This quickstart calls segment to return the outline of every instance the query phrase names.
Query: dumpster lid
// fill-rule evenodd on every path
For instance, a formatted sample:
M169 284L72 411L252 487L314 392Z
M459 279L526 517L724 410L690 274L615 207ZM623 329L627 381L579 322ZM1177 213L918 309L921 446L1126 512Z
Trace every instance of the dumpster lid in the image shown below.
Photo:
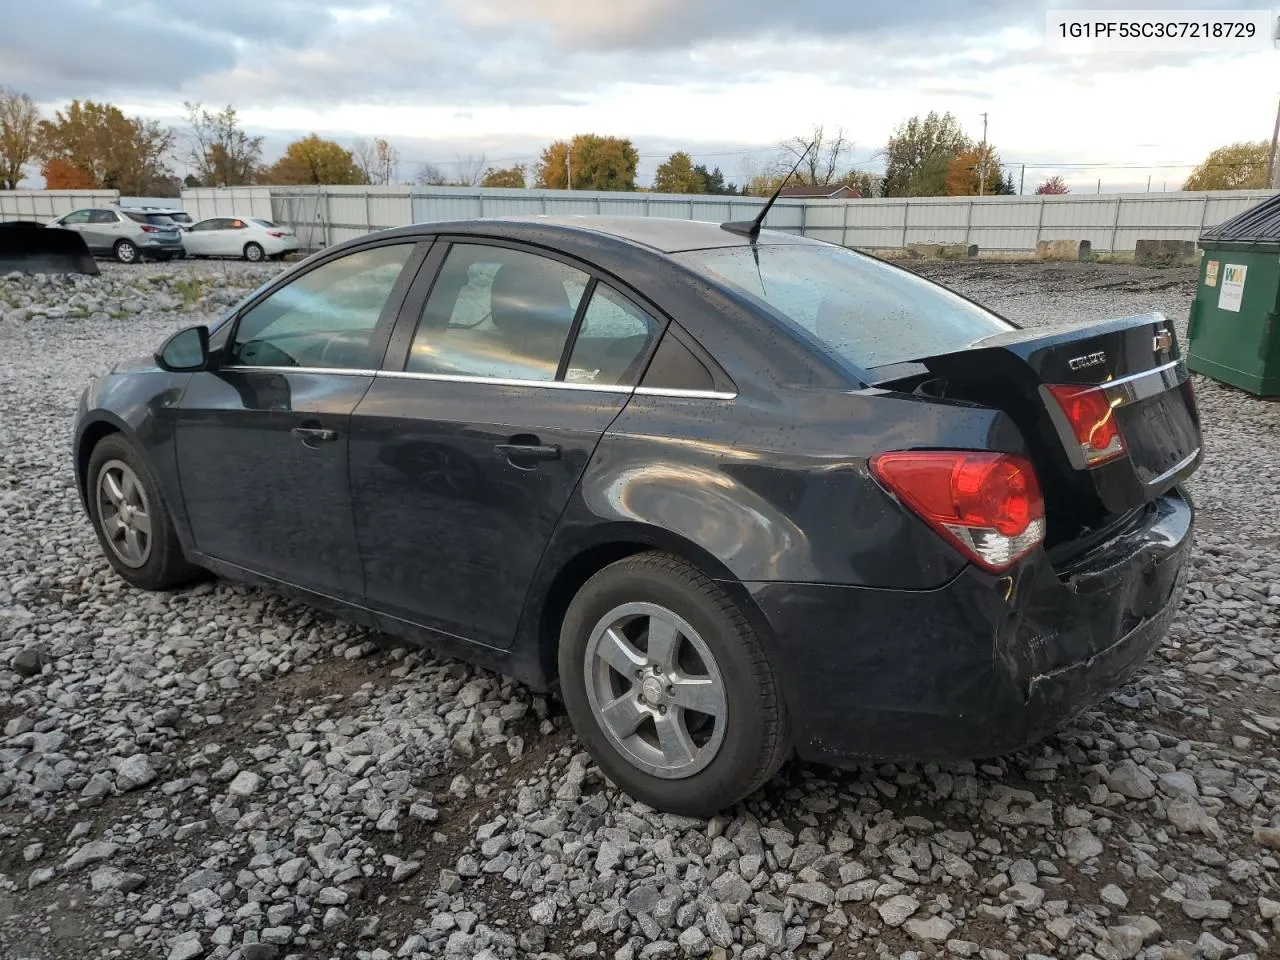
M1253 242L1280 242L1280 193L1217 225L1209 228L1202 232L1200 239L1212 241Z

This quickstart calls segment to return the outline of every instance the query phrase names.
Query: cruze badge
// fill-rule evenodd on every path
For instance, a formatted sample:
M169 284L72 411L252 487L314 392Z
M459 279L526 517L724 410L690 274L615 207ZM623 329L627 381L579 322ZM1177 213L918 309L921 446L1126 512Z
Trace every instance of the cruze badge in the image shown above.
M1099 351L1078 357L1068 359L1068 365L1071 370L1075 371L1103 364L1107 361L1106 352Z
M1153 342L1154 351L1158 353L1172 349L1173 339L1172 332L1167 329L1163 329L1155 334Z

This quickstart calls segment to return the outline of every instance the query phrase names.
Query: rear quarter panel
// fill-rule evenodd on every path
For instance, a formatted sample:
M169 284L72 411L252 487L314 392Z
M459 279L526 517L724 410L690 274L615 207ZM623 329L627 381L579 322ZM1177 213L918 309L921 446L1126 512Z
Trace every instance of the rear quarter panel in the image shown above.
M704 559L712 577L745 581L796 581L917 589L933 588L955 576L966 562L913 515L896 503L868 474L867 458L882 450L938 446L1023 452L1021 435L1003 413L979 407L925 401L879 391L838 391L797 389L772 402L635 395L602 438L554 539L572 541L597 524L654 530L654 538L687 546L692 560ZM553 541L551 558L569 546Z

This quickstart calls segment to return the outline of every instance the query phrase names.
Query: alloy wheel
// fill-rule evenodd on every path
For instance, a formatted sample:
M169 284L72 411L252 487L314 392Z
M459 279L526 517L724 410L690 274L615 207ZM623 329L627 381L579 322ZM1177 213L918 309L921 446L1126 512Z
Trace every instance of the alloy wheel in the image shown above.
M97 501L99 517L107 544L118 559L128 567L135 568L143 566L150 556L152 537L151 511L145 491L134 470L121 460L112 459L106 462L99 471L97 482Z
M131 243L127 241L122 241L117 246L116 251L117 259L123 263L131 263L135 261L137 257L137 251L135 246Z
M724 682L710 648L693 627L676 613L654 603L636 602L618 606L599 619L588 640L584 666L587 696L602 730L626 760L640 770L663 779L679 779L693 776L713 761L723 742L729 713Z

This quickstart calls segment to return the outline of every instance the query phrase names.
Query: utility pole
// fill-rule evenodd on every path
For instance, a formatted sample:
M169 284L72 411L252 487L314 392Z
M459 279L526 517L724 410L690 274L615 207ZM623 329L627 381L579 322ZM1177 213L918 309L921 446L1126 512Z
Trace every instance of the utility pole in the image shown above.
M1274 188L1280 188L1280 164L1276 163L1277 144L1280 139L1280 105L1278 105L1276 121L1271 142L1268 163L1269 185Z
M987 135L988 115L987 111L982 113L983 123L983 134L979 160L979 196L983 196L985 187L985 166Z

